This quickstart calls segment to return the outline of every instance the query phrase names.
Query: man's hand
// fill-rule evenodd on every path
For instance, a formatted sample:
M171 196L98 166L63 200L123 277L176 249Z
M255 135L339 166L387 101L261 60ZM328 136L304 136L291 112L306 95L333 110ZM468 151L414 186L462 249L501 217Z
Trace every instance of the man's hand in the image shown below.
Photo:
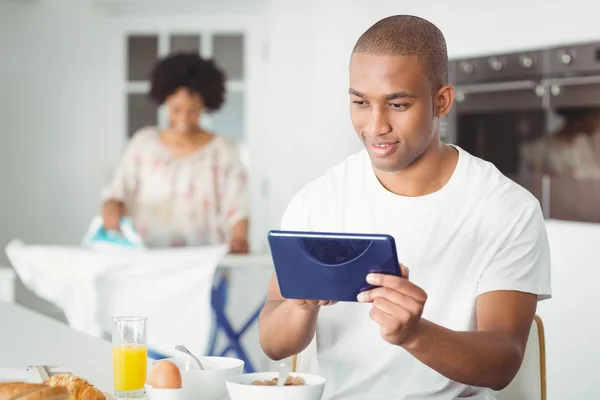
M320 307L335 304L335 302L300 299L285 299L281 294L275 272L273 272L270 283L266 301L259 318L259 337L261 346L266 355L274 360L280 360L301 352L309 345L314 338Z
M363 292L358 296L358 300L363 303L372 303L372 308L370 314L371 318L380 325L381 337L387 342L400 346L408 346L415 338L427 296L423 290L408 280L408 269L401 265L402 278L396 276L384 274L369 274L366 282L379 287Z
M306 300L302 300L296 299L294 300L293 300L296 305L305 310L311 310L321 306L326 306L333 305L337 303L336 301L328 301Z

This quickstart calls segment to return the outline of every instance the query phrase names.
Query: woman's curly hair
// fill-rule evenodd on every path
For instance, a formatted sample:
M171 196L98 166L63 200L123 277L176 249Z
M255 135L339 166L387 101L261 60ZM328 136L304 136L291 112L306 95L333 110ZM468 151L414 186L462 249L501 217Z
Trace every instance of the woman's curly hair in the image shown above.
M219 110L225 101L225 75L212 59L207 60L200 57L198 53L175 53L164 58L155 65L151 73L151 85L149 97L160 105L164 103L166 99L180 88L185 88L192 93L200 95L208 112Z

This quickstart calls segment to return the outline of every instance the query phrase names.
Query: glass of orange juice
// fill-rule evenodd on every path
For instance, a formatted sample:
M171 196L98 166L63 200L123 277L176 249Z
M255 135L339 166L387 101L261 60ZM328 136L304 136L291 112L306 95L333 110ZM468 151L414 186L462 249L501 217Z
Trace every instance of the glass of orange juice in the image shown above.
M147 372L147 317L112 317L113 372L115 397L124 398L141 398L145 397L145 387Z

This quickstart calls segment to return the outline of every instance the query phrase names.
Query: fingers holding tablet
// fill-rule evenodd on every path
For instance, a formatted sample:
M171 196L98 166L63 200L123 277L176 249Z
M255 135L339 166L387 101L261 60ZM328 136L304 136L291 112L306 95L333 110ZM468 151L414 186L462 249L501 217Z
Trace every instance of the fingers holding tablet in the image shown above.
M399 277L409 272L405 269L401 270L398 260L394 238L386 234L278 231L269 231L268 239L280 293L284 299L304 299L297 302L298 306L308 309L334 304L338 301L345 302L356 302L359 293L377 286L366 282L366 276L373 273L380 275L384 274Z
M326 301L310 300L294 299L295 304L304 309L310 310L311 309L322 306L329 306L333 305L337 303L337 301Z

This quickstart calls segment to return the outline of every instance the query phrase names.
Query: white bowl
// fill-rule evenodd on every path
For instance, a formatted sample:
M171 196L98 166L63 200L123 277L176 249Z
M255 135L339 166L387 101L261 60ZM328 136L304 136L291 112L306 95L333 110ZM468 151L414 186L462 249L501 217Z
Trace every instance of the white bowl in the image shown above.
M223 357L202 357L207 361L205 370L199 370L195 363L187 359L179 358L170 358L165 360L173 362L180 370L182 381L182 400L221 400L227 396L227 388L225 382L228 378L239 376L242 372L244 367L244 361L235 358Z
M293 377L301 377L305 380L305 385L299 386L264 386L252 385L252 382L270 380L279 376L277 372L269 372L265 373L259 373L245 374L228 379L226 383L230 400L320 400L323 393L326 381L323 377L311 374L295 373L289 375Z
M184 400L183 393L183 389L170 389L154 388L150 385L146 385L146 397L150 400Z

